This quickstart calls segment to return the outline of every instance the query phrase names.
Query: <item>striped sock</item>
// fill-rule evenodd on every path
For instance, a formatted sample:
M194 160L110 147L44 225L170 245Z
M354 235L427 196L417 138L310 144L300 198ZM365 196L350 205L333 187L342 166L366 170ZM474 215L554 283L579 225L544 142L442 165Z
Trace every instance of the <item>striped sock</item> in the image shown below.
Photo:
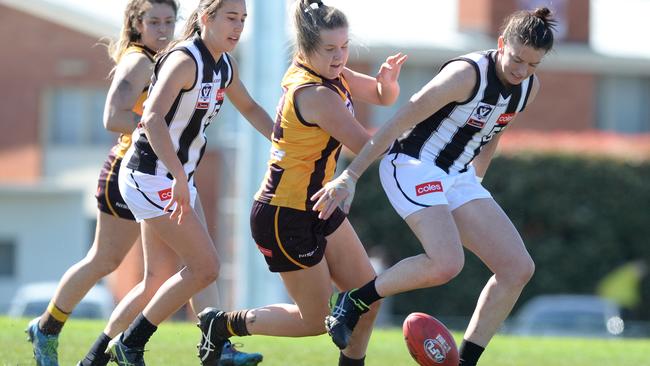
M65 312L55 305L52 299L49 304L46 310L41 317L39 323L39 328L44 334L51 335L58 335L61 331L70 314L69 312Z

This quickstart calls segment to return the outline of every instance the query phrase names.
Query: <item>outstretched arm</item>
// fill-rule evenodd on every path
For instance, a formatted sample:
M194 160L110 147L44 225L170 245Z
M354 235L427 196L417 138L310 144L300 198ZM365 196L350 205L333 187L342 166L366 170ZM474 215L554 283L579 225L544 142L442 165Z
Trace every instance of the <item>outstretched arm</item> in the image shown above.
M418 92L412 96L408 103L399 109L397 113L372 136L348 167L340 176L328 183L312 197L312 201L317 201L313 209L319 212L319 218L328 218L339 204L343 203L343 211L349 212L356 182L361 175L403 132L419 123L449 103L464 101L471 95L477 76L472 66L464 61L452 62Z
M409 56L398 53L388 57L385 62L381 65L376 77L372 77L362 73L357 72L347 68L344 69L343 74L350 86L351 92L355 98L372 104L381 105L391 105L397 100L400 90L398 80L402 66Z

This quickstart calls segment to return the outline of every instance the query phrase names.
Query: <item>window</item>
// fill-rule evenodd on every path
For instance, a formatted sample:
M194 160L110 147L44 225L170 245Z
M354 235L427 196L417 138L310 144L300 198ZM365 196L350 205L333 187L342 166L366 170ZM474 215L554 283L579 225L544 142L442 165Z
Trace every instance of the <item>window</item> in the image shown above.
M16 265L16 246L13 240L0 239L0 277L12 277L15 275Z
M628 76L612 75L610 76L603 76L599 81L598 87L597 112L597 125L599 129L624 133L645 133L650 132L650 110L647 103L650 99L650 78Z
M53 145L104 145L108 146L115 141L116 136L103 128L103 112L107 91L101 88L86 88L64 87L54 89L49 96L49 107L47 113L49 120L48 129L49 143Z

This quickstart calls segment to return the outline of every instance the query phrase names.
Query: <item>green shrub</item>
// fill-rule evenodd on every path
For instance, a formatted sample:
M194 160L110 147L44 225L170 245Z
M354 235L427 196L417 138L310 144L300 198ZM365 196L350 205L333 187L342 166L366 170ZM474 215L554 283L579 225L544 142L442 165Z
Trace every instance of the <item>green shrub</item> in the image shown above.
M519 304L536 295L546 293L594 293L598 283L604 276L622 264L640 259L650 266L650 162L635 164L607 159L590 159L573 156L539 155L524 155L513 157L495 157L484 181L486 187L509 216L519 231L536 264L536 273L522 295ZM394 211L383 192L375 164L362 178L358 185L350 219L370 254L383 256L390 265L405 257L421 253L423 249L402 219ZM395 296L392 310L396 314L406 314L412 311L423 311L440 315L470 316L480 291L491 274L475 256L466 251L466 262L462 273L450 283L433 289L419 290ZM650 280L646 277L642 284L642 304L628 313L631 318L650 320Z

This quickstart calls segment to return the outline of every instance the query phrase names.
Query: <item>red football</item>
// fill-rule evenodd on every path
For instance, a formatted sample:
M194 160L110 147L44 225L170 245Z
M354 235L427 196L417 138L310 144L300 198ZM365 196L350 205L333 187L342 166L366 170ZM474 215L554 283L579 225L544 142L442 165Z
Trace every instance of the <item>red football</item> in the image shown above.
M435 318L425 313L415 312L407 316L403 324L403 333L407 347L412 357L419 365L426 366L458 366L459 362L459 356L457 347L453 337L449 330L439 321Z

